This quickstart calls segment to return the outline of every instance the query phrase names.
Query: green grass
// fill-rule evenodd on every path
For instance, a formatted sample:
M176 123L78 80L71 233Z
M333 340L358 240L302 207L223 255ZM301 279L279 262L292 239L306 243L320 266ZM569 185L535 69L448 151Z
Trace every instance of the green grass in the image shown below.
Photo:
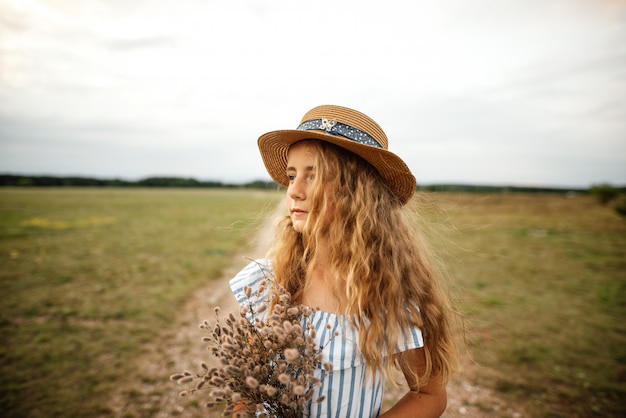
M281 197L271 192L156 189L24 189L0 189L0 283L2 295L0 302L0 409L5 416L27 417L111 416L107 403L118 381L128 380L129 366L147 344L161 342L165 331L170 329L176 312L195 289L220 276L220 272L232 262L234 255L244 255L263 214L271 211ZM587 196L504 194L483 195L442 193L425 195L428 203L420 209L433 226L428 231L449 273L456 305L464 314L464 339L478 366L470 368L469 378L524 406L533 417L625 417L626 379L626 220Z
M235 254L245 254L249 241L259 223L259 210L271 210L277 202L277 194L246 191L107 189L1 189L0 194L0 243L1 271L0 330L3 342L0 351L0 408L6 416L48 417L91 416L106 414L104 401L143 345L159 337L159 331L170 325L177 310L193 290L220 275L221 270L230 264Z
M523 403L534 417L625 417L626 381L626 219L620 217L610 208L599 205L589 197L581 195L570 198L558 195L501 195L430 195L439 210L431 211L430 219L438 223L445 239L436 240L452 280L459 309L465 313L465 337L469 350L478 363L476 381L487 382L505 396Z

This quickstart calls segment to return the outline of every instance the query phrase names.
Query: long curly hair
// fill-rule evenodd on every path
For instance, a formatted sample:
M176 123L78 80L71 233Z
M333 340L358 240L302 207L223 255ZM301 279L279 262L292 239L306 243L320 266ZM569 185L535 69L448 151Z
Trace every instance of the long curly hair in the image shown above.
M416 222L410 220L410 205L404 206L383 183L375 169L363 159L335 145L315 140L307 140L315 155L315 175L311 191L307 196L309 203L309 218L304 233L294 231L289 215L278 221L275 239L268 255L271 261L276 280L300 301L311 276L321 239L328 249L324 262L334 274L333 291L339 302L340 311L349 318L358 331L360 349L367 363L375 373L380 372L389 377L395 367L405 362L402 353L394 355L391 362L382 354L385 350L391 354L403 330L410 326L419 326L424 336L426 363L424 370L415 371L414 377L417 382L425 382L434 374L440 375L446 383L455 368L457 356L451 328L451 306L435 263L422 238Z

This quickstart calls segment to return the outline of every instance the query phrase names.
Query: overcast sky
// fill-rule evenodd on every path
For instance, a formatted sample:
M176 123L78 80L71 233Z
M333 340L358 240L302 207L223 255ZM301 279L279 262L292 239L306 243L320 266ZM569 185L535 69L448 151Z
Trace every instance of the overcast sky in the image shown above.
M256 148L257 137L268 130L296 128L304 112L318 104L336 104L355 108L373 117L389 135L390 150L402 156L422 184L448 182L550 186L587 186L598 183L626 184L626 1L622 0L317 0L106 0L0 0L0 173L74 175L134 179L157 175L184 176L233 182L268 179Z

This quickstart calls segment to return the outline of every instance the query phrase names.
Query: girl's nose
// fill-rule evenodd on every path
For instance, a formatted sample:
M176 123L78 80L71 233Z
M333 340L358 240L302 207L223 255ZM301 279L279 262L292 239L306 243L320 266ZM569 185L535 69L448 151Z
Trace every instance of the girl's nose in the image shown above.
M297 200L304 200L306 197L306 189L305 191L306 182L296 178L288 187L288 194L292 199Z

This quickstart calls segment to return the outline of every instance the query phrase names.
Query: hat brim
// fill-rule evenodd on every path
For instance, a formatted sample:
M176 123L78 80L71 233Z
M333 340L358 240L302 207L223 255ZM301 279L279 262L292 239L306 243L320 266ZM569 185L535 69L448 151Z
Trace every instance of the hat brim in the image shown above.
M406 204L416 190L416 181L410 170L404 161L395 154L385 149L362 144L340 136L328 134L323 131L311 130L276 130L261 135L258 140L258 146L265 166L272 179L280 185L288 186L287 170L287 156L289 147L295 143L307 139L315 139L334 144L359 156L372 165L380 174L387 187L399 198L402 204Z

